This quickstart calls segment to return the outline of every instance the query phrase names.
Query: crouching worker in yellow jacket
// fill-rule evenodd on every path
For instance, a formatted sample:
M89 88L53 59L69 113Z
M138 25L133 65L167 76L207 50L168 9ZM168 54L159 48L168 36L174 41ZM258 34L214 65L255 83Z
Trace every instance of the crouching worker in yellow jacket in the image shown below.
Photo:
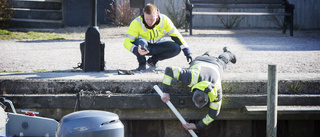
M187 58L187 62L192 61L191 53L188 46L186 42L183 38L170 19L166 16L160 13L156 6L150 3L146 5L146 6L142 15L133 20L130 24L128 31L127 31L124 43L124 47L131 52L136 56L139 63L139 67L135 70L141 71L146 69L146 63L150 67L156 67L157 62L166 59L173 57L179 54L182 49L184 54ZM164 40L163 37L167 32L173 41ZM145 55L149 55L151 56L147 61Z
M192 100L198 108L203 108L209 101L209 111L207 115L200 121L196 124L190 123L183 124L183 126L186 130L193 129L199 129L203 128L208 125L216 119L219 114L222 101L221 74L222 75L226 67L229 62L236 63L236 56L225 46L222 54L217 57L210 56L208 52L207 52L201 56L196 57L191 63L189 68L185 69L180 68L176 67L166 67L162 85L164 94L161 98L164 103L170 100L170 93L171 83L172 79L176 79L191 88L191 92L193 92L193 96Z

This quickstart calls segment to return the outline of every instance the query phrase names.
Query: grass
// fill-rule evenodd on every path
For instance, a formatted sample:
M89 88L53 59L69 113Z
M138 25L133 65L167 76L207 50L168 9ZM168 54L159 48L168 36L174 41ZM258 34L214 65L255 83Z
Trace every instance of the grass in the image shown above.
M0 73L22 73L22 71L17 71L19 70L13 71L8 71L4 70Z
M7 30L4 30L0 29L0 39L4 40L13 39L17 39L21 40L24 39L41 40L63 40L67 39L65 37L58 34L53 33L39 32L30 31L28 32L11 32Z
M34 73L38 73L47 72L47 70L45 69L36 69L38 70L33 70Z
M10 71L4 70L0 72L1 73L28 73L26 71L24 72L18 70L12 71ZM48 70L44 69L38 69L31 71L35 73L39 73L50 72ZM54 70L51 72L60 72L58 70Z

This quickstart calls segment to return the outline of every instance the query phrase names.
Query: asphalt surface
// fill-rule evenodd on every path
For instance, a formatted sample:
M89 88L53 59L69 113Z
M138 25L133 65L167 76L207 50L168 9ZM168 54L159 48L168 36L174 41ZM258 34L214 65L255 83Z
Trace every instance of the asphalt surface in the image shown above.
M240 29L238 30L194 29L192 37L182 29L179 29L191 49L194 57L202 54L207 51L212 55L217 56L222 53L223 46L228 46L237 57L237 63L228 65L224 74L251 77L252 80L258 75L267 73L269 64L277 65L277 72L280 73L302 77L307 75L319 77L320 71L320 30L294 31L294 37L289 36L289 32L283 35L281 30L265 29ZM80 43L84 41L86 27L76 28L67 28L54 30L55 33L68 36L69 40L0 40L0 72L2 72L2 78L4 73L20 72L25 73L33 73L41 71L48 72L56 72L85 73L80 69L74 69L81 60ZM97 73L102 77L109 74L108 78L117 75L117 69L132 70L138 67L138 63L135 56L124 48L123 43L127 27L115 27L111 28L105 27L100 27L101 41L105 43L105 58L106 64L105 71ZM129 77L139 77L138 73L149 75L145 78L159 77L167 66L178 66L184 68L188 67L188 63L182 51L178 56L157 63L158 67L154 70L149 69L144 72L138 72ZM165 38L170 40L170 37ZM94 75L98 74L88 73Z

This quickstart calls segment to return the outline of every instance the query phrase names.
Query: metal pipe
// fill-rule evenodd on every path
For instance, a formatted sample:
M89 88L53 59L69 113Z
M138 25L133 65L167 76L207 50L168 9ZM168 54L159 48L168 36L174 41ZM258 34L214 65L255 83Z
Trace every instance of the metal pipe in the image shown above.
M14 114L15 113L16 115L16 111L14 106L11 100L5 99L3 100L8 103L9 103L11 108Z
M90 27L97 26L97 0L90 0L90 23L89 21Z

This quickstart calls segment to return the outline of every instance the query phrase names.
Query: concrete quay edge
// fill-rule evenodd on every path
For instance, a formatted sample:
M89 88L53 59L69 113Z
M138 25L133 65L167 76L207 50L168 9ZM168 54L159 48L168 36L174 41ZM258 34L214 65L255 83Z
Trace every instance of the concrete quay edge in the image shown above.
M94 72L89 73L79 72L47 72L43 73L0 73L0 93L17 94L25 94L38 93L45 94L74 93L78 92L81 90L92 90L109 91L113 93L153 93L153 85L161 85L163 73L152 72L142 73L137 73L134 75L118 75L115 71L114 73ZM242 94L262 94L266 93L267 87L268 73L233 73L231 74L224 74L222 78L223 93ZM279 93L292 94L319 94L320 88L320 75L315 73L294 74L290 73L279 73L277 75L279 83ZM186 90L191 90L180 82L176 82L172 84L173 86L173 90L177 93L182 93Z
M74 110L74 104L77 98L76 94L83 90L88 92L82 96L82 105L83 109L99 109L113 112L118 114L121 119L126 119L130 120L137 119L174 119L174 116L166 116L170 112L162 102L153 89L153 85L161 85L163 73L140 73L133 75L119 75L116 73L106 73L102 72L96 73L70 72L47 72L45 73L0 73L0 93L5 97L10 99L16 104L18 109L24 108L36 111L40 111L43 115L58 119ZM250 114L245 110L245 106L249 105L254 106L265 106L267 87L267 74L250 74L237 73L233 74L224 74L222 82L224 95L223 100L223 116L218 119L234 120L255 119L265 119L265 112L259 112L256 114ZM279 105L297 106L301 105L308 106L319 106L320 76L316 74L285 74L279 73L278 77L279 83ZM172 102L181 111L189 111L183 116L188 119L195 118L200 118L197 114L200 110L195 108L190 98L192 94L185 92L191 90L177 81L173 86ZM318 119L319 111L312 111L309 113L302 112L297 110L289 114L285 114L281 115L280 119L295 119L298 115L300 119ZM205 114L207 109L200 111ZM89 92L95 90L104 92ZM151 104L145 102L153 102Z
M115 72L108 73L102 72L44 72L42 73L0 73L0 80L7 79L13 79L11 80L19 79L23 79L54 80L104 80L133 81L137 80L148 81L161 80L164 74L159 72L154 72L136 73L133 75L119 75ZM268 80L268 73L226 73L222 75L222 80L227 80L229 81L234 80L247 81L251 81ZM320 80L320 74L316 73L278 73L278 79L281 80Z

